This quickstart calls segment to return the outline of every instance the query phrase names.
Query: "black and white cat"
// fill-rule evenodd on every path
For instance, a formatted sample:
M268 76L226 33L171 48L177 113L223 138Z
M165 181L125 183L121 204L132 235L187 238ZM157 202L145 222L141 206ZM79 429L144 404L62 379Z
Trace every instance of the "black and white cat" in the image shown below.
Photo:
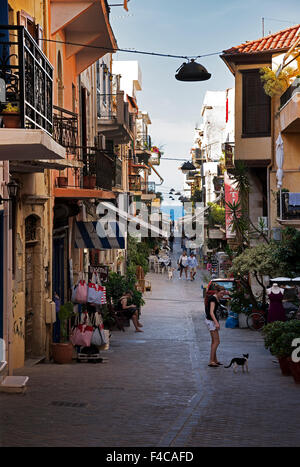
M243 354L243 358L233 358L228 366L223 367L226 368L228 368L232 366L233 364L234 372L238 372L237 371L238 366L242 366L242 370L244 373L244 368L246 368L247 373L248 371L248 364L249 354Z

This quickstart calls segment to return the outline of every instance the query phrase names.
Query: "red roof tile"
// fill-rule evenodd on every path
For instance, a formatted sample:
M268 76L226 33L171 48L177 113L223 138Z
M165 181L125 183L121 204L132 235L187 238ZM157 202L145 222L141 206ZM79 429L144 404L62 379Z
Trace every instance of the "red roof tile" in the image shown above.
M300 25L298 25L278 32L257 40L247 42L238 46L229 49L222 52L225 54L249 54L267 51L275 50L288 49L296 42L297 36L297 32L300 31Z

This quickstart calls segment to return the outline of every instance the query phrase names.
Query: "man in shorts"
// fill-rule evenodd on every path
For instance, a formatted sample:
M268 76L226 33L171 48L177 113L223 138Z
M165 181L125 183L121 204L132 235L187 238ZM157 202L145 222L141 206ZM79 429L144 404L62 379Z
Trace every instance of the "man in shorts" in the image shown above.
M193 252L190 255L189 259L188 257L188 264L190 275L191 282L192 281L194 281L197 273L198 262L196 257Z

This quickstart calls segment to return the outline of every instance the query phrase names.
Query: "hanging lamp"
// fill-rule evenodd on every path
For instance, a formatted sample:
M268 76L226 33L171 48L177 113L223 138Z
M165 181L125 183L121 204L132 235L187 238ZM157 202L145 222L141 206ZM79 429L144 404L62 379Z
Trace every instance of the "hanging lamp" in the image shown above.
M187 63L183 63L179 69L177 71L175 78L180 81L188 82L199 81L205 81L210 79L211 78L211 74L207 71L205 67L195 61L195 59L190 59L192 60Z

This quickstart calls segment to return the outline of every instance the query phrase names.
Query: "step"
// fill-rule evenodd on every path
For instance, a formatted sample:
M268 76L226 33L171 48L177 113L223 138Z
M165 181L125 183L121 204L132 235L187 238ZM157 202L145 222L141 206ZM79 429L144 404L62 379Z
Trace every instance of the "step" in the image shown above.
M29 379L29 377L25 376L6 376L2 381L0 385L0 392L13 393L24 393L26 390L26 385Z

